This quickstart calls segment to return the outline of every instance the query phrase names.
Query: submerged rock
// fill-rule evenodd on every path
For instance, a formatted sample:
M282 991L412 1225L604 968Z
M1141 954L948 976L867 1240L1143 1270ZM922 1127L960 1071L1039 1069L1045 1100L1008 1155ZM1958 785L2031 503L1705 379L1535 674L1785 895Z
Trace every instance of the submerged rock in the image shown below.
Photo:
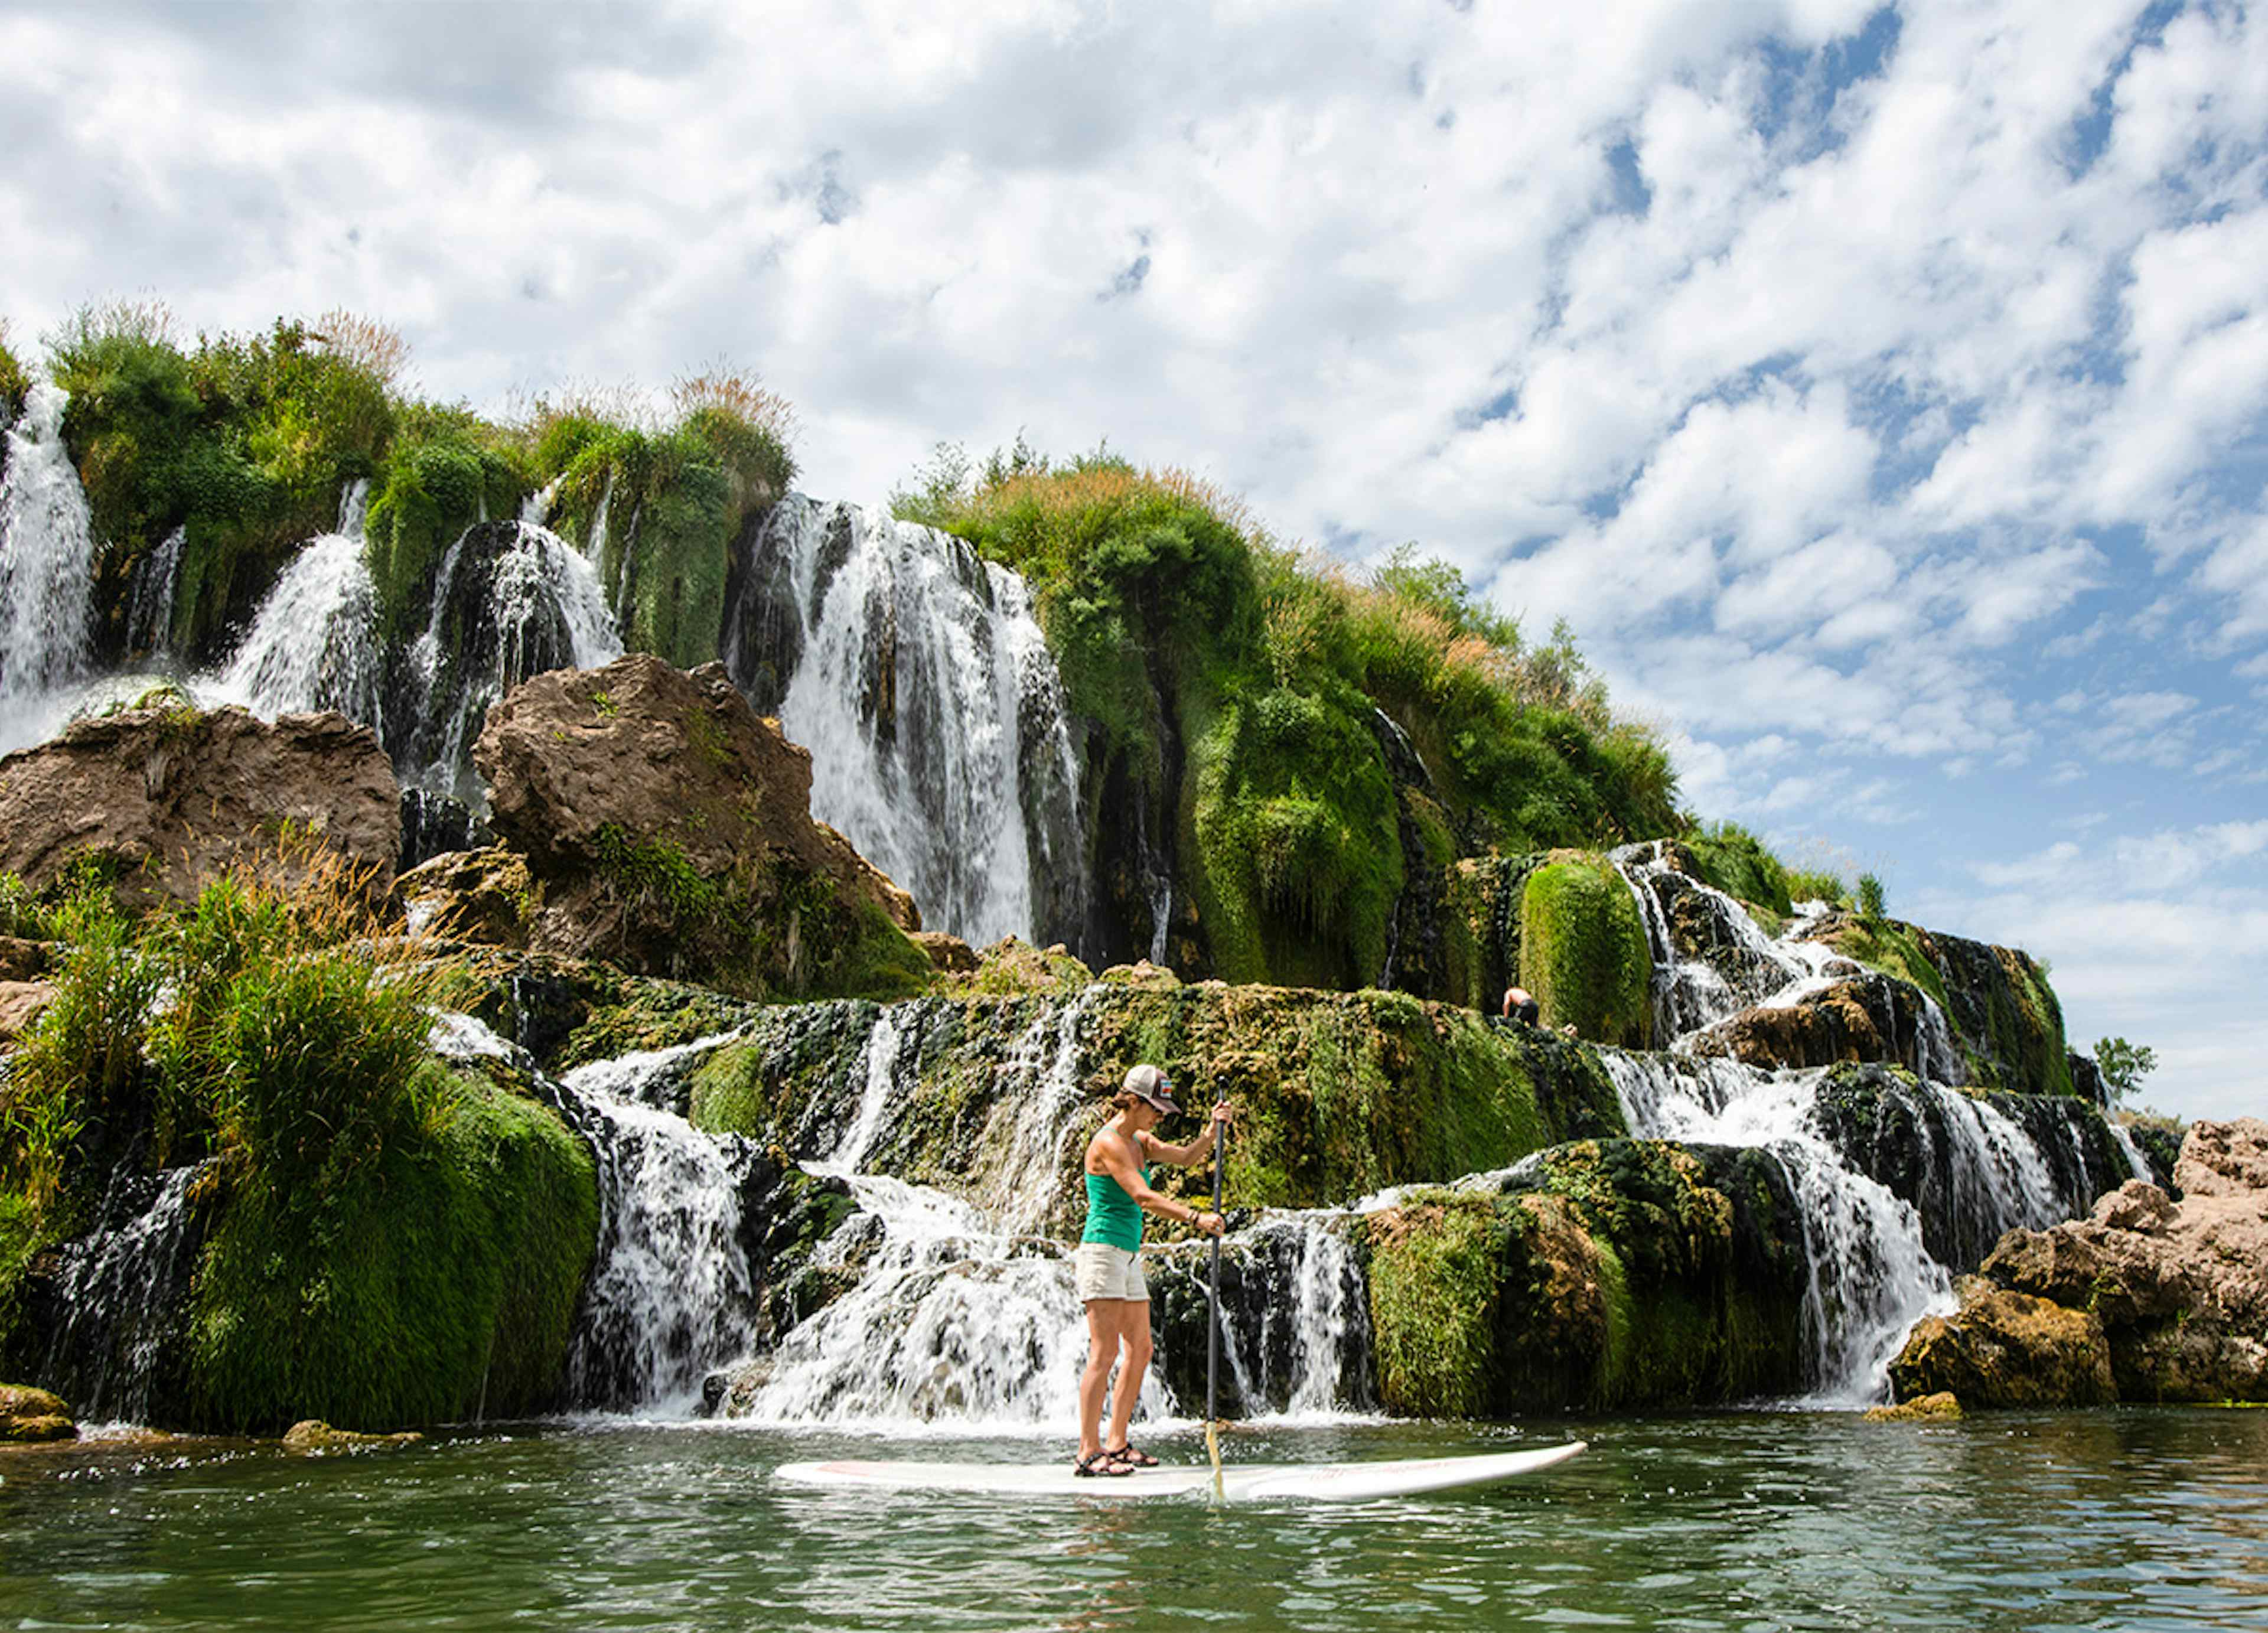
M1958 1421L1963 1415L1958 1398L1948 1391L1931 1394L1902 1403L1869 1408L1861 1416L1868 1422Z
M55 740L0 758L0 872L15 872L34 888L48 887L71 869L92 865L112 879L121 900L131 907L193 901L206 881L239 859L271 853L282 831L313 836L366 872L373 896L390 888L401 836L400 798L391 766L373 732L335 713L284 716L271 725L235 707L208 711L176 705L134 709L76 722ZM292 870L286 858L278 881L289 885Z
M423 1440L421 1432L370 1433L337 1429L320 1420L310 1419L293 1423L281 1438L284 1448L306 1453L383 1445L404 1445Z

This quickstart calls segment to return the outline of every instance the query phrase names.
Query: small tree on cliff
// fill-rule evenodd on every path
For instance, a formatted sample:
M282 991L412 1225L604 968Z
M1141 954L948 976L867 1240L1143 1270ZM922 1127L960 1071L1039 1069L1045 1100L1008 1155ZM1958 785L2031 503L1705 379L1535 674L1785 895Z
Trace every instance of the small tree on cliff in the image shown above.
M2138 1093L2141 1080L2154 1070L2157 1063L2154 1051L2147 1046L2132 1044L2122 1037L2101 1039L2095 1047L2095 1060L2114 1105L2127 1102Z

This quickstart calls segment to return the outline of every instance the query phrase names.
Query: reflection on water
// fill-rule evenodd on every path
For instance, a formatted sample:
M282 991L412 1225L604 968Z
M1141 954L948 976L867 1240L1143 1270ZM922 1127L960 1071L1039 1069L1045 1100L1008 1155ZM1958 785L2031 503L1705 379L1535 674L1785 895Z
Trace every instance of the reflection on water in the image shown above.
M486 1629L518 1615L540 1626L602 1628L1332 1629L1573 1624L1646 1629L1978 1628L2257 1629L2268 1624L2268 1412L2127 1409L2068 1416L2003 1415L1949 1425L1868 1425L1849 1416L1757 1413L1531 1426L1528 1438L1590 1438L1595 1450L1569 1465L1490 1491L1359 1504L1213 1509L1202 1503L875 1495L773 1486L768 1470L794 1457L877 1454L873 1441L711 1427L546 1425L358 1455L299 1460L269 1447L201 1442L20 1452L0 1457L0 1618L63 1626ZM1499 1449L1512 1431L1397 1424L1240 1433L1227 1451L1241 1460L1331 1460ZM909 1455L1024 1460L1044 1454L1031 1442L963 1445L928 1439ZM1201 1462L1200 1438L1159 1441L1160 1451Z

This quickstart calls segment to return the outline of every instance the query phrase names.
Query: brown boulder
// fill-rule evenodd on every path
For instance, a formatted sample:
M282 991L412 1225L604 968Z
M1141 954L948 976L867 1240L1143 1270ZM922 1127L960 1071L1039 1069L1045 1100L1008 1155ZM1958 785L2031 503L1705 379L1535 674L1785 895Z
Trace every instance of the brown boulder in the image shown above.
M1940 1392L1897 1404L1869 1408L1861 1416L1867 1422L1941 1421L1958 1421L1963 1415L1957 1397L1949 1392Z
M392 769L374 733L335 713L285 716L270 725L234 707L205 712L176 703L76 721L54 740L0 758L0 872L15 872L35 889L50 886L84 858L114 871L121 900L131 908L193 901L206 881L238 859L271 851L286 831L315 835L353 864L371 869L373 891L389 888L400 842L400 796Z
M0 1050L13 1046L38 1020L53 1001L56 991L49 982L0 982Z
M1878 977L1841 981L1792 1005L1751 1007L1710 1028L1693 1046L1697 1054L1730 1056L1760 1067L1817 1067L1845 1063L1913 1063L1919 1010L1911 988Z
M809 812L810 756L752 710L717 663L683 673L647 654L632 654L593 672L556 671L531 678L491 708L473 758L491 785L491 827L526 858L544 900L529 929L530 948L570 956L600 956L636 973L680 976L749 994L907 993L929 982L930 960L905 938L920 924L912 900Z
M2239 1197L2268 1206L2268 1123L2253 1117L2224 1123L2200 1122L2191 1124L2176 1163L2175 1181L2185 1197Z
M35 980L47 972L51 962L48 944L12 937L0 937L0 981L26 982Z
M291 1426L282 1438L287 1449L308 1453L368 1446L410 1445L421 1441L424 1437L416 1431L393 1433L369 1433L336 1429L321 1420L303 1420Z
M1954 1316L1924 1318L1890 1367L1894 1390L1902 1401L1949 1391L1970 1406L1987 1408L2108 1404L2118 1399L2102 1323L2094 1315L2038 1298L1971 1284Z
M916 931L910 938L926 954L934 968L943 974L972 974L979 968L979 958L963 939L943 931Z

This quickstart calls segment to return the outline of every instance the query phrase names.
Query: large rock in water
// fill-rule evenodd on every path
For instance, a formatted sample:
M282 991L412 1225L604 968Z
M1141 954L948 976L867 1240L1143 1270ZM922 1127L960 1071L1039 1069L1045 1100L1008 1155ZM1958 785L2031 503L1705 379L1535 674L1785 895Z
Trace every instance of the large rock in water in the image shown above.
M1955 1317L1925 1317L1892 1366L1893 1384L1901 1400L1912 1401L1948 1391L1970 1407L2023 1407L2109 1404L2117 1399L2102 1320L2088 1311L2069 1309L2043 1298L1990 1287L1972 1291Z
M810 757L748 706L717 664L685 673L647 654L635 654L593 672L557 671L531 678L492 708L473 760L490 784L493 829L526 857L544 896L527 933L530 948L571 956L600 956L630 971L697 980L745 995L907 994L928 982L930 960L907 937L920 923L910 899L809 811Z
M1865 1063L1915 1063L1922 1015L1918 990L1908 983L1875 974L1840 981L1793 1004L1749 1008L1706 1031L1692 1045L1696 1054L1731 1056L1755 1066L1802 1068Z
M2243 1120L2193 1124L2176 1170L2184 1197L2176 1204L2156 1186L2136 1179L2100 1200L2091 1217L2039 1231L2011 1231L1989 1257L1959 1313L1918 1329L1893 1372L1901 1394L1950 1387L1972 1405L1997 1402L1966 1387L1949 1372L1940 1351L1992 1326L1998 1300L2014 1296L2097 1324L2117 1398L2135 1401L2268 1400L2268 1122ZM2066 1396L2027 1390L2024 1403L2082 1403L2105 1397L2090 1384Z
M373 894L389 888L400 842L400 797L391 766L373 732L335 713L285 715L270 725L236 708L200 711L170 694L170 702L75 722L55 739L0 759L0 872L15 872L37 889L53 884L72 867L92 865L114 877L121 900L131 908L194 900L204 882L238 859L271 851L286 831L313 836L368 872Z

